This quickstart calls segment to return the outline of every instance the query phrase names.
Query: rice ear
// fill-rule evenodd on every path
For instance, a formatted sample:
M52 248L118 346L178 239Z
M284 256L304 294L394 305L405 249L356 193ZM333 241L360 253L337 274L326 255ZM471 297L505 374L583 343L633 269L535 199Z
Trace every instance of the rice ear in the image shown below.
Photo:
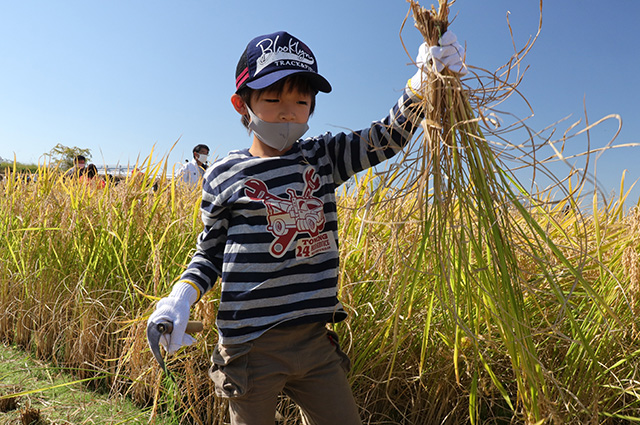
M437 45L439 40L440 36L446 32L448 28L448 19L449 5L447 0L439 0L439 9L437 12L432 4L431 9L427 9L419 5L417 1L409 0L409 1L414 18L416 27L423 36L428 45L433 46Z

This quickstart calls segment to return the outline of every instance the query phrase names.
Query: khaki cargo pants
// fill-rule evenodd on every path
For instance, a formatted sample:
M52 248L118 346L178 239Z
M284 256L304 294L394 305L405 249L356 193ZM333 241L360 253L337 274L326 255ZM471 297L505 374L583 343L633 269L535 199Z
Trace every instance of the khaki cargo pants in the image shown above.
M215 384L217 396L228 398L232 425L274 425L275 413L279 394L283 392L299 406L307 423L314 425L361 425L361 420L346 375L350 367L349 359L339 348L337 335L321 323L285 327L278 327L270 330L255 340L244 344L217 346L212 357L213 364L209 373Z

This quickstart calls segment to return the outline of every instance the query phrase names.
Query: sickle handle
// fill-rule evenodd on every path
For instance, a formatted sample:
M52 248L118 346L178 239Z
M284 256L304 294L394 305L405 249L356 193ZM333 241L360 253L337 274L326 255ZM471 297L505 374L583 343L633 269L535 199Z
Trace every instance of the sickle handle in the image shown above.
M200 332L202 332L204 327L203 328L203 323L200 321L189 321L187 324L186 331L184 331L188 334L192 334Z
M186 331L184 331L188 334L192 334L200 332L203 330L203 323L199 321L189 321L187 324ZM161 334L170 333L173 331L173 322L162 322L157 324L157 329Z

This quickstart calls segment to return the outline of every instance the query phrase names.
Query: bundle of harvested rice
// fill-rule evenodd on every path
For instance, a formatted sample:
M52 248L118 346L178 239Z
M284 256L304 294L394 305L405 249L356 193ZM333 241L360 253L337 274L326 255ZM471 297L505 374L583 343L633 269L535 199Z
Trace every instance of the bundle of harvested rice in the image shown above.
M526 312L529 305L547 305L549 300L538 300L534 286L548 287L560 307L556 317L567 325L561 327L577 345L581 359L595 365L597 361L591 350L589 337L582 332L572 311L567 306L573 290L578 287L599 306L601 317L616 320L598 294L582 277L575 259L580 257L581 247L573 242L576 255L571 262L547 234L536 213L541 212L546 224L554 222L537 207L539 201L522 187L512 173L499 159L484 135L480 123L484 118L472 108L468 93L458 75L445 68L441 73L428 67L428 76L421 90L425 115L422 138L419 142L417 163L422 165L412 186L418 195L423 233L412 269L427 274L424 258L433 258L437 264L430 264L428 273L435 275L437 292L442 308L446 308L455 327L453 342L456 377L460 384L459 364L462 341L473 345L473 357L465 356L466 373L469 377L469 411L472 423L477 419L481 394L478 388L482 380L490 380L514 413L518 411L530 421L538 421L553 414L557 401L550 395L559 385L545 368L536 344L538 330ZM439 9L425 9L415 1L409 0L416 26L430 46L435 46L448 27L449 0L439 0ZM509 362L516 385L510 389L497 378L487 347L492 353L501 352ZM526 271L521 265L527 263Z

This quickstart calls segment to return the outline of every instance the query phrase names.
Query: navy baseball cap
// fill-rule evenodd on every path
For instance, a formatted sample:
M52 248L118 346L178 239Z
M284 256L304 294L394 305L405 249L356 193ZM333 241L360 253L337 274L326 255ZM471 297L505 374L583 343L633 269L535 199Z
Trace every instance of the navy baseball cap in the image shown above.
M300 40L286 32L277 32L254 38L249 42L238 63L236 70L236 94L241 88L261 89L265 88L287 76L298 73L304 74L308 77L312 87L321 92L329 93L332 88L328 81L318 73L316 59L310 49Z

